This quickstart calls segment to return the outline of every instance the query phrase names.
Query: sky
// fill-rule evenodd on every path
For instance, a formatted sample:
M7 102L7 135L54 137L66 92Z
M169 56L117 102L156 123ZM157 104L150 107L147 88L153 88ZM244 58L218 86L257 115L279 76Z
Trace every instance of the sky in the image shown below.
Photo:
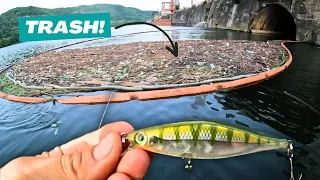
M160 10L161 8L161 2L166 1L166 2L171 0L3 0L5 1L1 3L0 10L0 14L1 14L13 8L18 7L29 6L33 6L47 8L51 8L68 7L82 5L88 5L104 3L109 4L119 4L128 7L134 7L143 10ZM180 0L180 3L181 7L190 7L191 5L191 0ZM205 0L193 0L193 4L196 4L201 2Z

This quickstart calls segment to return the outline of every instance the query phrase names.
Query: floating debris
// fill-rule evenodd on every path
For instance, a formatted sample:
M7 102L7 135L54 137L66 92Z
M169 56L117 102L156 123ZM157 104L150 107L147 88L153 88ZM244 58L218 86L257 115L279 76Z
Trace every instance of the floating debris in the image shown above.
M214 64L210 64L211 69L215 69L215 65Z
M246 50L246 52L248 52L250 54L254 54L255 52L254 51Z
M57 128L58 126L58 124L57 123L53 123L52 125L51 123L51 128Z
M78 87L80 86L95 87L116 82L129 82L147 85L155 85L191 83L217 78L227 78L247 74L252 74L264 72L277 65L283 63L280 43L277 41L271 42L234 41L224 40L190 40L186 41L178 41L179 45L179 56L175 57L165 49L167 42L144 42L113 45L101 47L95 47L80 49L66 50L58 52L46 52L27 59L13 67L12 72L15 79L25 85L32 86L66 86Z

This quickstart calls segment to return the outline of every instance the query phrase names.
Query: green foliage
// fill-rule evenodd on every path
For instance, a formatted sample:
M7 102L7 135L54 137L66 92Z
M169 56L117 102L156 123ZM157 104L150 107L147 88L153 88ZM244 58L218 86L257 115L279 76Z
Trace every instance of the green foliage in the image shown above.
M284 63L288 61L289 57L283 53L282 56L282 60Z
M3 93L11 94L19 96L24 96L22 95L30 94L31 91L24 88L20 86L15 84L11 81L4 75L0 75L0 91L5 92Z
M289 56L286 55L284 51L281 50L280 52L282 53L281 61L283 61L281 63L273 65L273 69L274 68L280 67L289 60Z
M125 7L120 5L106 4L98 4L94 5L83 5L75 7L61 8L52 9L40 8L31 6L27 7L22 7L14 8L0 15L0 48L3 47L18 43L19 40L18 35L18 17L35 16L60 15L73 14L94 13L98 13L109 12L111 16L111 25L114 26L121 25L119 24L135 21L146 21L152 18L152 11L142 11L138 9L129 7Z

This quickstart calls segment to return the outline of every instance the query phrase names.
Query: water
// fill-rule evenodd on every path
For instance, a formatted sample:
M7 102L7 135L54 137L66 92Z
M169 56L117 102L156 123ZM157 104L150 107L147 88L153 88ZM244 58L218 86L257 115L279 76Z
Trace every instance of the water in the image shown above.
M130 123L137 129L167 123L190 119L195 120L215 120L238 126L244 126L253 130L270 134L282 138L292 138L295 147L294 158L294 165L295 173L303 173L303 179L320 179L319 165L320 161L319 151L320 147L320 91L320 48L306 44L287 44L293 54L294 59L290 67L279 75L269 80L256 85L226 92L221 92L171 99L148 101L134 101L118 104L109 104L103 124L122 120ZM105 105L65 105L49 103L32 105L27 105L20 103L15 103L0 99L0 145L0 167L16 157L30 155L35 155L52 149L86 133L96 130L99 124ZM270 151L233 158L216 160L193 160L193 174L184 170L184 160L167 156L157 155L150 167L146 179L235 179L289 179L289 162L286 156L286 152L276 151ZM200 29L181 27L165 27L170 30L168 34L175 40L182 39L243 39L258 40L277 39L274 37L252 35L247 33L219 30ZM124 43L140 41L149 41L166 40L165 36L158 32L132 35L121 37L121 35L136 32L156 30L151 27L136 26L136 28L125 27L118 30L113 30L113 38L73 46L68 48L75 48L97 46L115 43ZM52 47L70 43L75 41L55 41L58 43L46 42L32 44L39 49L47 49L42 47L48 44ZM10 49L17 54L26 48L28 44L20 44L0 50L0 54ZM15 56L9 53L3 56Z

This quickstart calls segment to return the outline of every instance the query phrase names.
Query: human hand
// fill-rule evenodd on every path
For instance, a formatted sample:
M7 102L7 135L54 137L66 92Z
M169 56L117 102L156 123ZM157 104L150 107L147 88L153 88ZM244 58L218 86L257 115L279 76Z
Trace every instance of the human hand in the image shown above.
M132 126L125 122L116 122L104 126L98 130L71 141L66 144L56 148L49 152L45 152L40 155L32 157L20 157L10 162L0 170L0 179L3 180L29 179L36 180L74 180L78 179L91 180L121 180L142 179L145 175L151 160L151 155L140 149L134 149L127 152L121 158L122 148L120 133L124 132L128 133L134 130Z

